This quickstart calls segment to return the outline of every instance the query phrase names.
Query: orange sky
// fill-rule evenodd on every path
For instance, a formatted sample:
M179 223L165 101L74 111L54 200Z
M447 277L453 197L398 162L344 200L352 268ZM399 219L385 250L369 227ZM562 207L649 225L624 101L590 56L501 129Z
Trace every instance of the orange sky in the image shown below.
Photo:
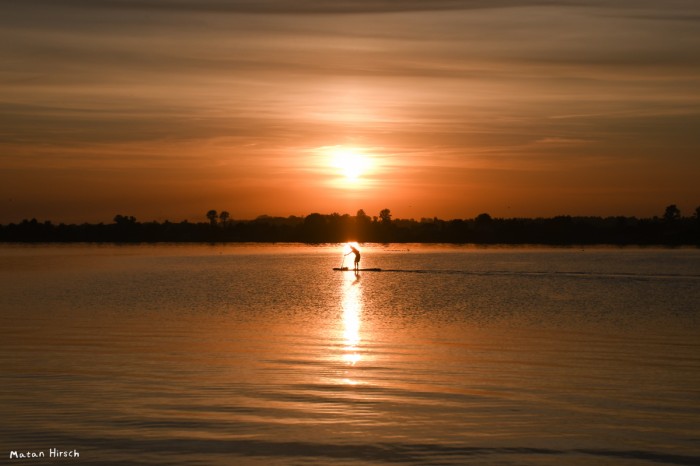
M228 210L233 218L253 218L261 214L287 216L363 210L373 216L386 206L397 217L469 218L485 211L498 217L572 215L662 215L665 206L674 203L688 216L700 203L700 4L695 0L640 1L508 0L420 1L154 0L63 0L0 0L0 224L33 217L58 222L108 222L117 214L134 215L140 220L202 221L208 209ZM343 170L359 159L361 166L348 178Z

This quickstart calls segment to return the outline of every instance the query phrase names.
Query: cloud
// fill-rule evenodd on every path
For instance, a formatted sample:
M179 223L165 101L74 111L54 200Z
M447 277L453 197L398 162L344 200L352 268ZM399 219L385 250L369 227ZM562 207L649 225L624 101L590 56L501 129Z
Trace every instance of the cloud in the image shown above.
M339 0L335 1L319 0L165 0L140 1L136 0L101 0L97 2L90 0L62 0L61 5L79 8L100 9L114 9L186 11L253 14L303 14L376 13L457 10L511 7L517 6L561 4L563 1L549 1L545 0L524 2L520 0L433 0L429 1L419 0ZM49 0L28 0L22 3L44 4L54 7L56 2ZM581 4L585 2L566 1L567 4Z
M592 7L617 9L642 10L648 7L658 8L658 2L653 0L624 1L594 0L404 0L227 0L80 0L61 0L60 5L86 9L121 9L163 11L204 12L252 14L352 14L468 10L539 6L550 7ZM666 0L662 6L665 11L681 8L694 8L694 0ZM43 4L53 8L57 3L53 0L23 0L23 4ZM679 14L665 14L668 19L680 19L684 17ZM4 0L8 3L17 3L10 0Z

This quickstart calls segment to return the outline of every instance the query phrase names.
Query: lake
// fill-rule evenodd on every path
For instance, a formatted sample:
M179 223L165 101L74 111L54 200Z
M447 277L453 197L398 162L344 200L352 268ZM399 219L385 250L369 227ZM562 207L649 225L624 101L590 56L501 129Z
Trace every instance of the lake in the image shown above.
M487 247L436 245L375 244L362 246L362 267L382 267L383 272L338 272L331 269L353 262L343 258L341 245L0 245L0 455L12 464L158 465L493 464L503 465L700 464L700 249Z

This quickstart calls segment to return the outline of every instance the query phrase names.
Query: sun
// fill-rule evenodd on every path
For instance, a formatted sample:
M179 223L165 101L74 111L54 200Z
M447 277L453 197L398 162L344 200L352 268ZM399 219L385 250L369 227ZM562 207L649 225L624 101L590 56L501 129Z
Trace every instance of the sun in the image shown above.
M344 177L347 181L354 182L358 182L363 175L367 172L370 167L370 159L358 149L338 146L331 149L330 154L330 159L331 166L337 170L340 175Z

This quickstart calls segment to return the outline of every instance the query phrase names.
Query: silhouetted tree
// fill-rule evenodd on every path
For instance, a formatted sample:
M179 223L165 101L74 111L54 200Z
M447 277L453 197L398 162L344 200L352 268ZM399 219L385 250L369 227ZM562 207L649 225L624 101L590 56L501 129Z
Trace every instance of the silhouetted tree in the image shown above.
M113 220L117 225L124 225L135 224L136 222L136 218L132 216L130 216L116 215Z
M391 219L392 215L391 214L390 209L386 208L382 210L381 210L379 214L380 219L383 224L387 224L391 223Z
M392 216L389 209L386 208L380 211L379 216L380 221L377 224L376 220L373 224L373 236L375 241L387 243L392 241L396 227L392 222Z
M475 222L479 223L484 224L490 223L492 221L492 217L487 213L482 213L475 217Z
M326 216L322 215L319 213L313 213L306 216L302 225L303 237L305 242L317 243L324 242L328 232Z
M216 210L211 210L207 212L206 216L210 222L211 225L214 226L218 223L217 222L218 215Z
M677 220L681 218L681 213L680 211L675 204L673 204L666 207L664 215L664 220L668 222L672 222Z
M225 226L226 226L229 220L230 216L229 212L225 211L222 211L219 215L219 219L224 227Z
M474 219L475 231L476 229L474 239L478 242L486 242L488 243L497 242L497 240L494 236L494 221L491 216L487 213L481 213Z
M700 207L696 208L692 217L682 217L676 205L667 206L664 217L640 219L632 217L582 217L560 216L552 218L493 218L484 212L473 219L443 221L437 218L411 219L392 219L389 209L382 210L379 217L370 218L360 209L354 218L347 214L334 213L329 215L314 213L304 217L272 217L263 215L254 220L232 221L225 212L210 211L207 215L209 222L190 223L186 221L178 223L139 222L132 216L116 215L112 224L53 225L50 221L24 220L19 224L0 225L0 241L23 242L162 242L179 241L196 242L211 241L297 242L318 243L354 240L362 242L422 242L491 243L516 244L522 243L545 244L665 244L669 245L692 244L700 246ZM213 228L218 219L226 228Z
M139 240L139 233L138 231L140 226L137 222L135 217L131 216L117 215L113 218L115 224L113 228L114 235L112 239L118 242L135 242Z
M370 236L370 232L372 221L372 219L367 215L363 209L358 209L355 220L356 227L355 232L357 237L356 238L357 241L362 242L367 241Z

